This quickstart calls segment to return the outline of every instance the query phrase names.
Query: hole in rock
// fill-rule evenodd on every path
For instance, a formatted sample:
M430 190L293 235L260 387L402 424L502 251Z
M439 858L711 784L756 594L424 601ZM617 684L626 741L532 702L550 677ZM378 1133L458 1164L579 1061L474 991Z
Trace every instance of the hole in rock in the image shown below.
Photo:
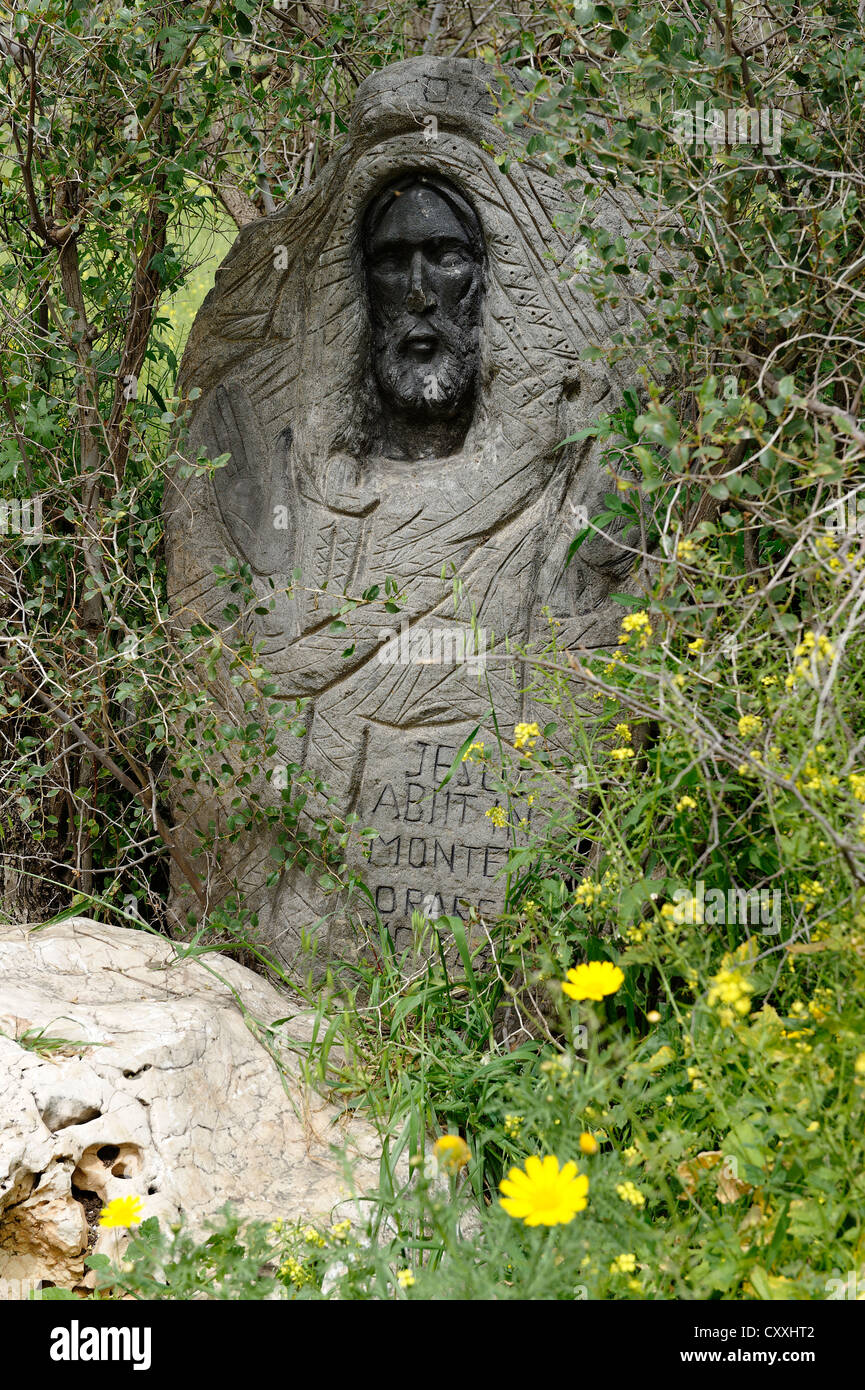
M158 1191L158 1187L152 1184L147 1190L147 1195L155 1195Z
M101 1116L101 1110L85 1101L73 1101L64 1096L50 1098L40 1111L40 1117L48 1129L55 1133L75 1125L86 1123Z
M91 1252L95 1246L99 1232L99 1216L104 1204L103 1199L94 1192L77 1187L73 1181L71 1188L73 1199L81 1203L84 1208L88 1231L88 1240L87 1253Z
M146 1063L136 1069L124 1069L123 1073L123 1077L127 1079L132 1079L136 1078L145 1072L152 1069L152 1064Z
M79 1202L84 1206L88 1224L92 1226L97 1222L103 1206L103 1200L99 1195L92 1191L79 1188L73 1183L71 1189L73 1199Z
M89 1146L81 1155L72 1177L73 1184L82 1191L96 1191L104 1202L107 1198L106 1184L109 1170L112 1176L122 1178L133 1178L141 1169L141 1150L137 1144L122 1142L118 1144L102 1144Z
M125 1179L135 1176L141 1170L141 1153L139 1147L133 1144L121 1144L117 1160L112 1166L111 1171L113 1176Z

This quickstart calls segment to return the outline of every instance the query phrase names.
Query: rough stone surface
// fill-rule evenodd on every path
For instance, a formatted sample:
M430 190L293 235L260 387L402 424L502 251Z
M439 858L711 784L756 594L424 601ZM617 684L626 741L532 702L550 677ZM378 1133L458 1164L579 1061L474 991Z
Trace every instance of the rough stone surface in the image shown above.
M413 908L431 917L465 912L466 900L489 914L501 905L508 833L484 816L496 799L486 768L464 762L445 790L436 792L459 747L477 724L488 747L497 741L488 714L492 698L502 730L535 717L521 662L488 653L493 634L527 644L547 639L552 616L562 645L590 649L614 646L622 612L609 596L628 585L634 555L597 534L567 563L568 548L584 517L599 514L612 483L595 438L560 444L618 406L634 374L584 360L585 347L607 343L636 313L623 279L620 297L600 312L584 284L585 245L559 230L560 215L574 201L531 159L499 168L489 68L472 61L422 58L372 74L357 91L347 143L309 190L281 212L240 232L193 327L182 371L183 389L198 388L187 454L232 457L213 477L176 475L166 494L169 590L179 622L226 625L214 570L240 558L251 567L258 596L273 609L246 622L284 696L309 698L305 735L279 747L282 760L316 770L333 789L337 807L380 832L364 874L398 948L407 945ZM221 893L235 884L258 913L262 932L289 966L301 956L301 932L316 923L325 960L347 950L346 922L309 879L287 872L273 885L269 837L257 834L220 850ZM433 275L415 223L424 214L463 255L466 296L460 304ZM349 634L328 631L332 606L344 592L356 597L391 576L407 596L401 618L388 618L379 605L356 611ZM640 248L612 193L603 192L581 215ZM411 274L403 307L394 291L402 272L378 242L397 227ZM227 809L205 796L190 814L191 824L223 826ZM480 660L467 638L473 604L488 647ZM389 189L413 198L415 218L386 210ZM411 322L436 330L401 347L400 333ZM454 337L449 373L445 350L449 301ZM264 778L255 789L276 805L280 793ZM455 605L453 575L462 580L463 598ZM415 235L419 261L404 250ZM416 195L425 182L441 196ZM227 681L225 700L241 713Z
M172 944L151 934L77 918L37 930L15 927L0 928L0 1283L43 1279L70 1288L83 1280L83 1260L98 1230L98 1248L115 1254L115 1233L97 1228L98 1208L114 1198L134 1194L142 1197L144 1214L175 1221L182 1210L196 1227L229 1200L248 1217L328 1220L351 1191L334 1144L354 1155L356 1191L377 1185L379 1144L374 1131L354 1118L348 1126L322 1097L304 1087L290 1042L308 1037L312 1018L252 972L223 956L176 964ZM286 1067L285 1087L273 1059L245 1021L241 1007L260 1025L293 1016L275 1032ZM34 1050L37 1033L68 1042Z

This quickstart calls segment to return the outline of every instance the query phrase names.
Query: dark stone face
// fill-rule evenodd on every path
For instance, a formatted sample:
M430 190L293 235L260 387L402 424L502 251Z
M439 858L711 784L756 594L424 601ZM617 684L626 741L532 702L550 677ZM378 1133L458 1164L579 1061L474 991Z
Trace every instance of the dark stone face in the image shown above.
M364 242L366 272L372 327L374 372L381 393L383 413L377 446L389 457L408 459L453 453L461 444L471 419L478 365L478 330L483 289L483 257L480 227L472 210L460 195L419 180L388 189L374 202L367 215Z

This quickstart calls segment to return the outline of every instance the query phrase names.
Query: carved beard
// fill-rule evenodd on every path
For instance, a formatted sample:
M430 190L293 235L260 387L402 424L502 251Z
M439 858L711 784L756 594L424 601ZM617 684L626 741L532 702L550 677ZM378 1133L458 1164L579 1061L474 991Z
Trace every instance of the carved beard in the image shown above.
M401 347L405 334L418 325L416 319L400 319L376 323L373 338L375 374L384 397L395 407L410 414L436 418L449 418L456 414L473 391L476 371L477 330L448 322L442 323L434 319L424 322L439 340L438 348L430 358L422 361Z

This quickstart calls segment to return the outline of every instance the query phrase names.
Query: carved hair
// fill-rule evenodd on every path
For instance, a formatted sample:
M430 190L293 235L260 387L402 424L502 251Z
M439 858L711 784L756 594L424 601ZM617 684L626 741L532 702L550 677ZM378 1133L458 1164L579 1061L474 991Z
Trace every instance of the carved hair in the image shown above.
M481 262L485 257L484 239L479 218L465 196L449 181L428 171L418 170L392 181L371 200L364 215L362 240L364 248L368 249L371 240L384 217L395 201L401 194L419 185L426 187L433 191L447 203L460 223L468 238L474 253Z

